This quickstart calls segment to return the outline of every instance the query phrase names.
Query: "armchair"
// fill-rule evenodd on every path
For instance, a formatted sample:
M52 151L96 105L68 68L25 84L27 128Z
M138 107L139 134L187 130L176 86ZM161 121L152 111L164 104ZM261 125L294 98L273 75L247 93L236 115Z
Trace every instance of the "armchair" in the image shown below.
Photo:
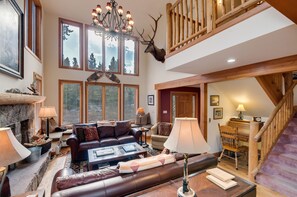
M152 136L151 134L152 148L160 150L163 150L164 148L163 144L164 144L170 134L172 127L172 123L164 122L158 122L152 127L151 128Z

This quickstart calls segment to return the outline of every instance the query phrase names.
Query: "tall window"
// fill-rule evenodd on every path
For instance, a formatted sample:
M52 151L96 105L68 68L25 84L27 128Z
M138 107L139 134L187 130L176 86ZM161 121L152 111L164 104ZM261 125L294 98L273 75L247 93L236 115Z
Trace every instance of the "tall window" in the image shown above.
M135 114L139 104L138 105L139 95L139 86L137 85L125 85L125 83L123 87L124 91L124 120L136 119L135 118Z
M82 70L83 69L82 58L82 33L83 25L80 23L75 22L59 18L59 23L59 55L59 66L63 68L78 69Z
M127 36L124 40L124 47L123 54L124 52L123 59L123 63L124 61L123 68L123 73L125 74L134 75L138 75L138 66L137 62L138 58L138 52L137 54L138 48L138 43L135 38L129 37L128 39Z
M86 82L86 121L89 122L95 122L99 120L119 120L120 118L120 85L101 83Z
M119 45L119 41L114 39L105 39L105 70L108 71L116 73L120 73L119 66L119 49L118 51Z
M41 56L41 15L42 11L40 1L38 0L25 0L25 9L26 37L26 45L40 60Z
M59 102L60 100L59 107L59 123L62 125L82 122L82 98L83 82L79 81L78 81L59 80L59 98L60 96Z
M93 28L90 26L86 25L86 44L87 42L86 49L86 70L96 71L97 70L103 70L103 39L102 34L100 35L95 33Z

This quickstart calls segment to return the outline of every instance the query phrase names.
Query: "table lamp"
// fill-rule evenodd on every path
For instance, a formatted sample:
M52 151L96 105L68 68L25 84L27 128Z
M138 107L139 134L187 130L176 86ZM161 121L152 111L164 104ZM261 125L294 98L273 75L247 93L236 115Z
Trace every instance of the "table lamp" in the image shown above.
M18 142L11 130L11 128L0 128L0 173L2 176L0 187L0 197L1 195L2 187L4 183L7 171L7 166L22 160L29 156L31 153L30 151Z
M56 107L50 106L45 106L41 107L41 108L39 112L39 117L42 118L46 118L47 122L46 130L47 138L49 137L49 119L53 117L56 117L57 115L55 108Z
M145 112L143 108L141 107L139 107L136 112L136 115L140 115L141 116L145 115Z
M179 153L184 153L184 169L183 186L179 188L177 192L178 196L196 196L195 191L188 186L189 181L188 180L188 154L193 154L204 153L210 150L210 146L206 142L203 137L201 131L199 127L197 118L175 118L175 122L171 132L167 140L164 144L164 146L171 151L175 151Z
M243 105L244 104L239 104L236 110L237 111L239 111L239 115L238 116L240 120L243 120L243 113L241 112L246 111Z

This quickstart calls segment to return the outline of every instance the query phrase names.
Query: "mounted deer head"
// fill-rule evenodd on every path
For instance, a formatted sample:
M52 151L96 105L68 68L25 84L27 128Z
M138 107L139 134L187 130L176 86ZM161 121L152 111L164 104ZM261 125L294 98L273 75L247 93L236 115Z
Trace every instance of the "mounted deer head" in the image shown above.
M139 35L142 39L140 42L144 45L147 45L147 47L144 52L146 53L150 53L154 56L156 60L161 61L163 64L165 61L165 57L166 53L164 49L160 49L155 46L154 43L154 39L157 31L157 27L159 19L163 16L160 13L160 17L159 15L158 19L153 18L150 14L149 16L155 21L155 29L151 24L151 27L154 33L152 37L151 38L148 34L148 37L151 39L149 40L144 39L143 35L144 33L144 28L141 34L137 31Z

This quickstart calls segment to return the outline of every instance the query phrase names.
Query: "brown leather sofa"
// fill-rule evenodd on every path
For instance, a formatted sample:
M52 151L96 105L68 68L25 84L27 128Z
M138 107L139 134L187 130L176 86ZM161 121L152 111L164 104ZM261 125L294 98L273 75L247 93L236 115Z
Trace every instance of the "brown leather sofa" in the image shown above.
M83 160L87 160L87 150L89 149L109 146L134 142L139 142L141 134L140 130L131 128L131 125L129 121L119 121L113 126L99 126L98 128L96 123L74 124L73 127L73 133L67 140L67 145L69 145L71 149L72 162L82 161ZM96 127L98 134L99 140L88 141L85 139L84 128Z
M117 197L129 195L142 190L158 185L183 176L183 167L184 163L183 158L174 163L169 164L146 170L135 173L125 174L118 174L113 172L113 176L106 179L102 178L102 180L97 181L77 186L71 188L65 189L59 191L57 187L56 181L57 177L70 175L74 172L69 168L63 169L57 172L53 180L51 194L52 192L52 197L93 197L97 196L104 197ZM201 171L207 168L216 166L217 162L217 158L211 154L205 154L201 155L195 156L188 159L189 174ZM106 178L106 173L102 175ZM88 182L86 179L84 182Z

